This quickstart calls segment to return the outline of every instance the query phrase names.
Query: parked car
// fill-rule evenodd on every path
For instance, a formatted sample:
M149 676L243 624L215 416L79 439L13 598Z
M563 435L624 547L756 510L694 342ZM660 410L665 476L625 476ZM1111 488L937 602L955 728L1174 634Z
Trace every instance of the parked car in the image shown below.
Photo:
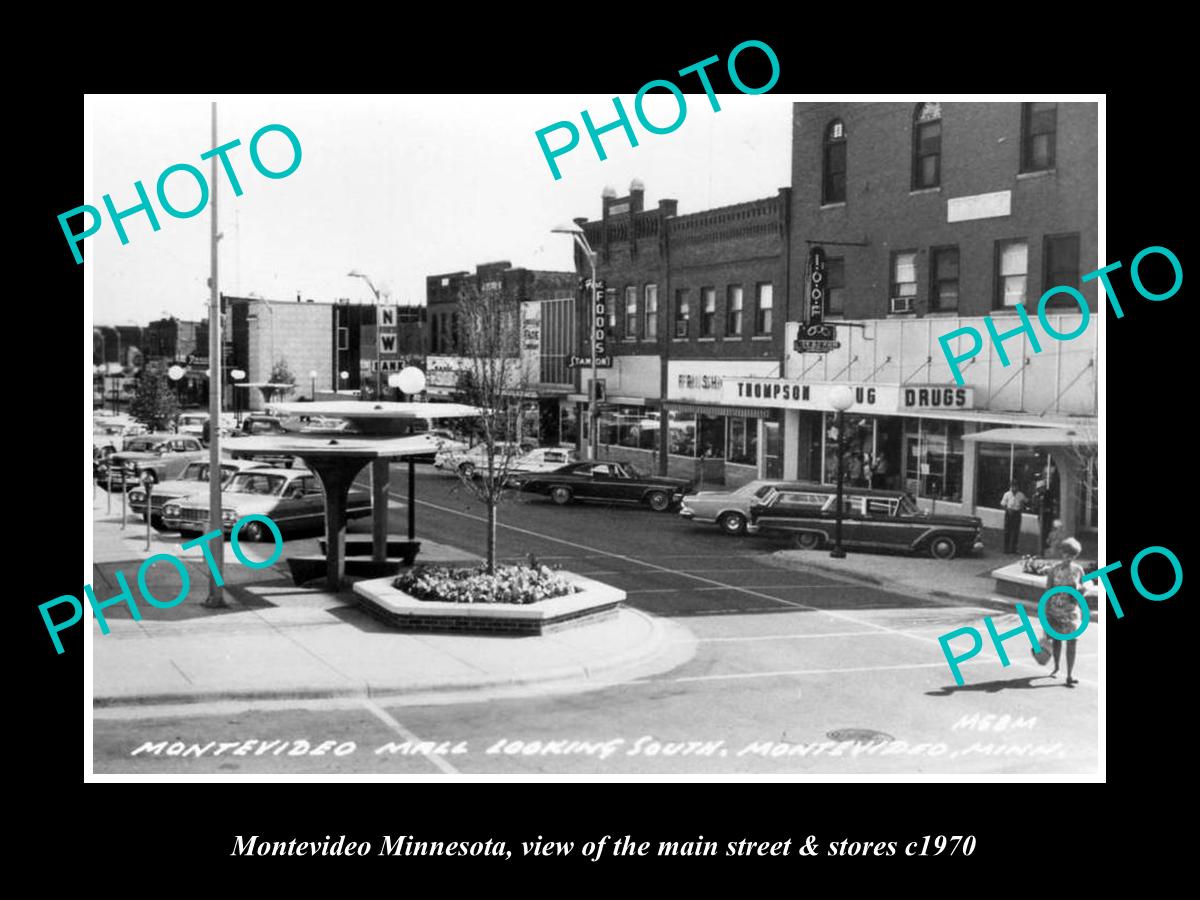
M184 412L179 415L178 422L178 431L182 434L187 434L195 436L199 438L204 431L204 427L209 419L208 413L192 412Z
M442 471L457 472L468 478L474 477L478 472L485 472L487 468L487 451L486 444L481 443L471 447L462 442L457 441L453 442L447 441L439 447L434 460L434 467ZM502 461L502 455L506 452L513 453L514 459L524 453L518 445L497 443L495 447L495 458L494 463L498 468Z
M506 484L513 487L519 487L532 475L556 471L566 465L578 462L578 456L575 450L571 448L544 447L534 449L511 461L508 468L509 476Z
M239 450L238 442L241 437L264 435L281 435L291 433L284 425L283 420L275 416L259 414L253 414L244 417L241 427L230 434L226 447L231 456L236 459L249 459L282 468L291 468L296 461L292 454L268 452L247 452Z
M567 465L552 472L530 476L521 483L521 491L546 495L560 505L569 503L573 500L597 500L601 501L645 504L655 511L666 511L692 489L691 483L683 479L647 474L629 463L594 460Z
M919 509L912 497L903 491L857 488L843 489L842 544L849 547L896 549L927 553L936 559L949 559L981 549L982 519L973 516L930 514ZM749 508L748 533L779 532L795 534L799 548L814 549L833 543L836 524L836 487L827 485L809 485L794 489L774 489L762 498L756 498ZM813 506L813 494L825 495L825 503L818 509Z
M111 468L114 487L123 487L127 474L130 481L141 482L147 477L156 483L176 479L190 462L206 458L206 453L198 438L184 435L160 433L139 436L126 440L123 450L112 454L106 462L97 467L97 476L106 486L108 481L108 469Z
M230 531L234 523L246 515L257 514L268 516L284 532L318 525L324 521L325 497L320 481L311 471L304 469L261 468L237 472L222 489L222 531ZM209 507L207 494L202 494L168 501L163 508L163 520L166 527L184 534L201 534L208 530ZM371 514L371 499L368 489L351 488L347 503L347 518L360 518ZM239 540L261 541L269 538L270 532L265 523L248 522L239 533Z
M703 491L688 495L681 505L679 515L698 523L713 523L730 535L743 535L747 533L750 507L752 503L765 497L773 490L793 490L802 491L808 484L803 482L786 482L775 480L753 480L732 491ZM823 488L821 492L804 494L818 511L829 499Z
M161 514L168 501L205 494L209 481L210 462L206 459L189 463L178 478L153 485L149 493L151 506L147 512L147 489L142 485L131 487L128 494L129 507L134 513L141 515L144 522L148 516L152 526L157 530L167 530ZM250 469L264 467L264 462L228 459L222 461L220 466L222 485L227 484L236 473Z

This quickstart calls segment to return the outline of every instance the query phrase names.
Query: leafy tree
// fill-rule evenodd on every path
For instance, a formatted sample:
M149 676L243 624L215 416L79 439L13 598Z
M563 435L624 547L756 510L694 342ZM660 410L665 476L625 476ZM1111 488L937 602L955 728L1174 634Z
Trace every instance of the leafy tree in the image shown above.
M270 403L277 393L281 394L289 392L294 389L295 375L290 371L285 358L281 358L274 364L268 380L273 385L288 385L288 387L265 387L261 389L266 403Z
M164 431L173 428L180 412L177 397L166 374L145 372L138 381L134 397L130 405L130 413L135 420L146 425L153 431Z
M467 365L455 388L459 401L478 407L481 412L472 424L482 450L481 466L458 470L460 481L486 506L488 532L486 557L487 573L495 573L497 507L504 493L514 460L520 455L520 450L510 438L511 406L517 406L532 381L520 351L520 308L518 302L496 289L479 289L468 282L458 295L458 348Z

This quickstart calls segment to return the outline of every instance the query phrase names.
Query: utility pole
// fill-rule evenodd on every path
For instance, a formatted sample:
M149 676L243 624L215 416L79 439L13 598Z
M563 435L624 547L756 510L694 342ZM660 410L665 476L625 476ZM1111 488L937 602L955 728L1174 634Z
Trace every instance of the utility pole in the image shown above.
M209 430L210 436L209 457L209 505L210 513L209 532L216 531L219 538L208 543L213 563L209 576L209 591L204 605L213 608L227 607L222 586L224 552L220 466L220 421L222 402L222 387L223 341L221 331L221 314L218 281L218 242L221 236L218 231L218 183L217 158L214 154L210 178L211 198L211 259L209 319ZM215 100L212 104L212 146L217 147L217 106Z

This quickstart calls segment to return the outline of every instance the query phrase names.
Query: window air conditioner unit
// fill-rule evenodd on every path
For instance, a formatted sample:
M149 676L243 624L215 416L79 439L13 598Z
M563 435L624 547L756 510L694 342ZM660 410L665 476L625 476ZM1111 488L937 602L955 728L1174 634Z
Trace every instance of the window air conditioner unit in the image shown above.
M676 338L688 338L689 322L685 320L676 322Z
M890 311L892 314L903 313L913 313L913 297L909 296L907 297L893 297L890 301Z

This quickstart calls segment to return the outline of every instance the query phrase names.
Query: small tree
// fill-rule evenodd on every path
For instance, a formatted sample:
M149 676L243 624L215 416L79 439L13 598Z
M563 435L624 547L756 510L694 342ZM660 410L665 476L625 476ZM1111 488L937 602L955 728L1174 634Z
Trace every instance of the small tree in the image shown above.
M134 397L130 405L130 412L135 420L147 426L153 431L164 431L173 427L179 415L179 407L176 395L167 377L160 373L144 372L138 382Z
M475 431L483 451L483 465L471 472L459 471L459 479L487 508L487 540L486 561L488 574L495 573L497 507L504 494L514 459L521 454L516 444L509 440L509 405L524 394L530 382L520 348L519 304L496 289L480 290L468 283L459 294L459 328L456 336L460 353L467 361L467 366L459 380L456 391L463 402L479 407L481 411L475 422Z
M265 387L261 388L264 398L264 402L269 404L274 399L275 395L289 392L294 388L295 376L290 370L285 359L281 357L274 365L268 379L271 385L288 385L288 387Z

